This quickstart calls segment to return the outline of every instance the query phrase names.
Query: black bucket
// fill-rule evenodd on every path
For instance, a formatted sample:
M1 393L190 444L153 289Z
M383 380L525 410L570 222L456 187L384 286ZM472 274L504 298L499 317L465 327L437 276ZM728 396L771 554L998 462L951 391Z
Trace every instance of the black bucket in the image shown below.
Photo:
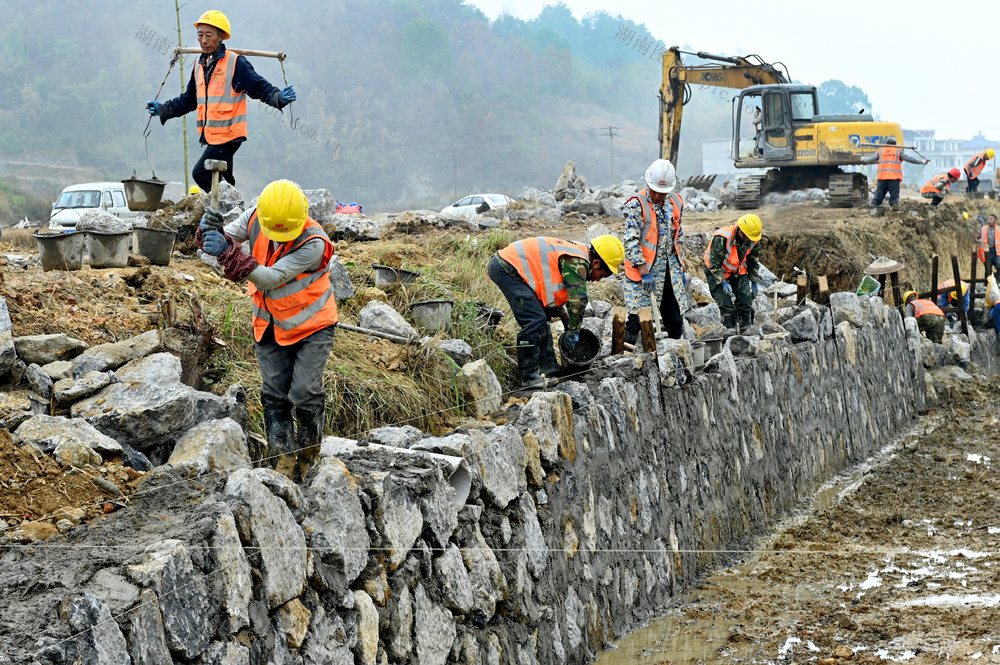
M586 329L580 329L578 341L572 350L568 350L565 345L566 332L560 336L559 343L563 367L576 367L589 366L601 351L601 340L593 333Z

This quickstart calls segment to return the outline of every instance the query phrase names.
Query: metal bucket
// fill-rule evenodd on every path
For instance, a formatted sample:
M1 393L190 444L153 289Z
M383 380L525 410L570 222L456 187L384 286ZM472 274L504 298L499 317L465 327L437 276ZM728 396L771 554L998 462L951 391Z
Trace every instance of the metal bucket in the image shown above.
M722 336L715 336L710 338L703 338L701 341L705 342L704 354L704 358L706 361L715 355L721 352L726 338Z
M43 233L37 232L33 234L37 244L43 271L62 270L78 270L82 268L84 247L87 233L74 231L65 233Z
M175 232L171 230L140 227L133 228L135 252L145 257L154 265L165 266L169 264L175 239Z
M495 329L499 324L504 315L503 311L489 306L482 303L477 303L478 311L475 320L480 327L487 328L491 330Z
M567 350L565 344L566 332L559 337L559 344L563 368L576 368L589 366L601 351L601 340L592 332L584 328L579 330L579 338L572 350Z
M452 310L454 303L450 300L429 300L412 304L411 309L414 319L418 326L426 331L434 333L446 330L450 327Z
M704 366L706 359L705 355L706 353L706 346L705 342L699 341L693 341L691 344L694 368L699 369Z
M153 211L159 208L166 182L157 179L147 180L133 178L122 181L128 206L131 211Z
M414 283L419 275L418 272L376 264L371 264L375 271L375 285L398 283Z
M128 259L130 232L110 233L88 231L88 247L89 263L92 268L117 268L126 267Z

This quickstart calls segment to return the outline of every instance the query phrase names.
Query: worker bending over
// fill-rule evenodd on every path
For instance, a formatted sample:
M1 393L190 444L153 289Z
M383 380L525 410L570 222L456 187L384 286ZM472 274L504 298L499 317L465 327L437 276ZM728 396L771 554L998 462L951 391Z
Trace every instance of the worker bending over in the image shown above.
M683 234L681 223L684 202L678 193L670 193L675 183L675 169L669 161L658 158L645 172L646 187L625 202L622 208L625 221L624 238L625 256L624 267L626 278L624 289L628 312L625 330L625 341L633 345L638 338L640 329L638 310L658 306L663 327L671 338L680 339L683 332L683 313L691 308L687 287L688 280L683 268Z
M934 176L921 188L921 194L923 198L931 199L931 206L937 206L948 195L951 183L956 182L960 177L961 174L958 168L952 168L947 173Z
M895 206L899 200L900 185L902 180L902 161L922 165L929 163L927 159L921 160L906 153L904 149L896 147L896 138L891 136L886 139L886 146L879 149L874 153L864 158L861 162L867 164L878 163L876 191L871 201L871 206L880 206L887 192L889 196L889 206Z
M590 246L553 237L535 237L515 242L500 250L490 259L487 270L489 276L505 296L520 327L517 337L517 359L522 387L539 386L543 376L554 376L559 370L548 320L553 316L561 315L560 308L565 305L565 335L561 344L571 350L578 341L588 297L586 282L599 280L619 272L624 253L622 242L614 235L602 235L593 239Z
M205 160L224 160L228 168L220 175L234 186L233 159L235 153L247 139L247 95L280 110L296 99L296 94L291 84L280 90L258 75L246 57L226 50L223 40L230 38L230 23L225 14L216 10L208 10L196 21L197 37L202 50L185 92L180 96L162 103L152 100L146 104L149 115L158 115L162 125L170 118L182 116L197 108L197 126L201 143L206 148L192 170L193 179L203 191L211 191L212 173L204 167Z
M930 300L926 299L918 299L916 291L907 291L903 297L905 308L905 316L914 317L917 322L919 330L930 340L937 343L941 343L945 327L945 316L941 309Z
M333 245L323 228L308 215L308 204L302 190L290 180L278 180L266 185L256 204L219 232L222 216L208 208L196 236L196 244L206 252L217 257L226 277L235 281L248 280L253 312L253 331L262 380L261 397L269 454L277 470L293 480L301 481L318 456L324 425L325 391L322 384L323 371L334 340L334 327L339 319L328 267L333 256ZM249 239L250 255L243 251L240 244Z
M979 176L985 168L988 161L994 158L995 151L991 148L989 148L984 151L978 153L971 158L965 165L963 169L967 179L967 192L974 192L978 191L979 182Z
M938 291L949 290L945 293L939 293L937 303L940 308L948 307L957 307L958 297L954 279L948 279L938 284ZM963 281L960 284L962 299L962 305L967 315L970 304L970 295L968 291L969 284ZM948 314L946 318L952 323L958 320L957 316L953 314Z
M762 222L756 214L747 214L739 218L736 224L718 229L714 234L704 254L705 274L712 296L719 305L724 326L731 329L748 328L752 323L752 303L758 292L759 244L762 234Z

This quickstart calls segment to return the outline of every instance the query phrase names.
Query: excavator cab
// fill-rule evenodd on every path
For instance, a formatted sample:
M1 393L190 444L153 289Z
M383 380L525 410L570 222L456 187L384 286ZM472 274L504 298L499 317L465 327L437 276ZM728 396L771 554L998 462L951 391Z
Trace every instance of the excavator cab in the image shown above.
M795 131L798 127L807 124L818 114L816 88L812 86L782 84L755 86L746 89L734 101L734 125L732 155L735 165L739 168L754 168L783 165L796 159Z

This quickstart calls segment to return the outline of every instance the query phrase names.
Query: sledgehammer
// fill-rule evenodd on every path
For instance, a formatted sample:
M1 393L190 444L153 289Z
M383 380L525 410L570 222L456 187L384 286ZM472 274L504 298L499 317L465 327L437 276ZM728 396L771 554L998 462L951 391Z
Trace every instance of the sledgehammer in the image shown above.
M204 168L212 172L212 176L210 205L213 210L218 210L218 202L219 174L227 171L228 165L226 161L222 160L216 160L208 159L204 161Z

